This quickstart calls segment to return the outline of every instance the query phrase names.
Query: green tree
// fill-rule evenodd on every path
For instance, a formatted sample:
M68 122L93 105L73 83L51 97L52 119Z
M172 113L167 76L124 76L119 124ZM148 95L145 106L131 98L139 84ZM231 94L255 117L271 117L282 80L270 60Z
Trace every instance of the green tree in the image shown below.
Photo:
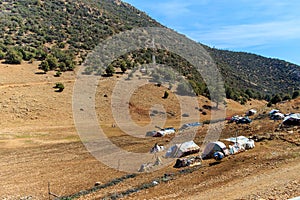
M50 70L50 68L48 63L45 59L44 62L43 60L39 66L39 69L43 70L45 74L46 73Z
M47 56L46 60L48 63L50 70L55 70L58 66L58 62L57 58L50 54L50 55Z
M300 91L297 90L293 92L292 99L294 99L300 96Z
M5 54L1 49L0 51L0 60L4 59L5 58Z
M284 101L291 100L292 99L290 95L288 94L286 94L283 98L282 100Z
M113 75L115 72L115 70L113 66L111 65L109 65L106 69L105 71L108 77L109 76L113 76Z
M122 61L120 66L122 73L125 73L127 69L127 65L125 61Z
M247 94L249 98L255 98L253 91L249 89L246 89L245 93Z
M270 101L272 104L275 104L282 101L282 99L280 95L278 94L275 95L275 97L274 95Z
M8 50L8 51L5 57L6 63L11 64L21 64L22 60L22 54L19 52L13 49L12 49Z

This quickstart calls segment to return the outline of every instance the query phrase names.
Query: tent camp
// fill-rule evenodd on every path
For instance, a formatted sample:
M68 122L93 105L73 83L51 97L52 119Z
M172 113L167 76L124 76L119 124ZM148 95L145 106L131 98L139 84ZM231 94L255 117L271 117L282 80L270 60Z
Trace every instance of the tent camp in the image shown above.
M200 147L193 141L190 141L179 144L176 144L170 147L166 153L165 156L167 158L178 158L195 153L196 153L200 151Z
M285 117L283 121L283 124L286 125L291 125L300 126L300 113L295 113L297 114L292 114L288 116Z
M222 142L218 141L216 142L211 142L207 144L202 154L202 159L206 159L213 158L213 154L216 152L222 152L225 156L229 155L229 153L228 149L227 149L225 144Z

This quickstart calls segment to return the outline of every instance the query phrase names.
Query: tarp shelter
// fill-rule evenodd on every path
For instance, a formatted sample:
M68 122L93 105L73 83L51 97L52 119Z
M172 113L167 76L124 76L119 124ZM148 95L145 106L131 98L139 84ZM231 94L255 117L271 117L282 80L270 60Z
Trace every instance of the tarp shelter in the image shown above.
M225 144L222 142L219 141L215 142L211 142L207 144L202 154L202 159L206 159L213 158L213 154L216 152L222 152L225 156L228 155L229 155L229 153L228 149L227 149Z
M193 127L201 126L202 124L199 122L195 122L193 123L189 123L183 124L181 128L178 130L183 130L188 128Z
M283 123L285 125L296 125L300 126L300 114L298 113L294 114L292 114L284 118Z
M280 111L276 109L272 109L269 113L270 116L276 114L274 113L278 113Z
M281 113L278 112L274 114L270 117L272 120L278 120L286 118L285 117L285 115Z
M148 131L146 134L146 136L152 137L158 132L156 131Z
M153 136L154 137L162 137L166 135L175 133L176 131L173 127L169 127L169 128L162 129L156 132Z
M254 109L251 109L245 113L247 114L245 115L250 116L254 115L258 112Z
M166 151L165 157L170 158L178 158L195 153L199 152L200 151L200 147L193 141L189 141L180 144L176 144L170 147L167 152Z
M157 143L151 148L150 153L155 153L160 152L164 150L164 146L159 146Z
M242 117L237 120L236 123L237 124L247 124L252 122L253 121L249 118L248 117L247 115L246 117Z
M247 137L243 136L239 136L237 137L233 137L225 139L223 140L228 141L233 143L237 143L239 144L246 149L251 149L255 147L254 140L248 139Z
M172 167L177 168L179 168L188 166L192 166L201 165L202 163L201 157L199 156L191 156L193 157L179 158L177 159L175 165Z

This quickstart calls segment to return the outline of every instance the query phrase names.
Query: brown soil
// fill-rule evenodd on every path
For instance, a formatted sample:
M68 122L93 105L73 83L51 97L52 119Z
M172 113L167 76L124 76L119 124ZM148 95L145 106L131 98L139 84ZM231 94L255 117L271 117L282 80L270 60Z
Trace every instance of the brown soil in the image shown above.
M1 110L0 125L0 199L21 199L25 197L32 199L48 199L48 182L52 192L60 196L73 194L93 187L95 182L100 182L104 184L126 174L106 166L93 157L85 148L81 142L74 125L72 109L72 95L75 78L75 72L66 72L60 77L55 77L53 72L46 74L36 74L38 63L29 64L25 63L19 66L0 64L0 106ZM257 143L254 149L226 158L219 164L211 165L215 161L211 160L204 161L201 168L193 172L174 176L172 180L127 196L123 199L286 199L291 197L300 196L299 184L300 180L299 128L289 129L276 131L280 122L274 122L265 117L248 125L227 124L222 133L221 138L234 136L237 130L241 135L274 135L274 139ZM116 127L111 126L114 122L110 107L110 99L112 88L117 78L101 78L96 96L97 102L96 109L101 126L115 144L129 151L138 152L147 152L155 142L165 144L173 137L155 138L136 138L125 134ZM133 119L138 125L149 124L149 110L153 104L163 104L165 110L173 114L168 116L166 126L173 126L178 128L181 114L177 102L175 94L171 93L168 99L161 99L166 88L146 85L134 94L130 101L130 111ZM118 184L81 197L81 199L97 199L127 190L149 182L168 173L178 173L179 169L174 169L171 165L163 169L151 173L139 174L134 178L125 180ZM244 106L227 99L226 116L245 113L247 109L254 108L260 112L254 118L261 114L267 113L271 108L266 108L266 102L260 101L250 101ZM275 106L285 112L299 112L300 98ZM199 96L200 120L204 121L210 118L210 110L202 107L210 104L209 100ZM195 139L196 143L201 144L207 129L206 125L199 129ZM53 88L56 82L63 82L66 90L58 94ZM201 114L205 111L206 115Z

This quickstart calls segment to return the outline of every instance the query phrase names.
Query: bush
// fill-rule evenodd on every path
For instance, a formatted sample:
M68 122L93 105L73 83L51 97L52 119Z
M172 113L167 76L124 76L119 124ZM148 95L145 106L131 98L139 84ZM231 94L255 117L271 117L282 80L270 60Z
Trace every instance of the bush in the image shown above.
M165 91L164 94L163 98L166 99L167 99L169 95L168 91Z
M60 83L55 83L57 84L53 87L59 90L56 91L58 92L62 92L64 89L65 88L63 84L59 82Z
M20 52L16 51L17 50L10 49L7 53L5 57L6 61L6 63L11 64L21 64L22 60L22 56Z
M282 101L282 100L279 94L276 94L275 97L274 95L270 101L272 104L275 104Z
M4 51L3 53L0 49L0 60L4 59L5 57Z
M45 59L44 62L43 60L39 66L39 69L43 70L45 74L46 73L50 70L50 68L48 63Z
M284 101L291 100L292 99L290 95L288 94L284 96L282 100Z
M60 70L58 70L55 75L55 77L60 77L62 73Z
M292 99L294 99L300 96L300 92L298 91L294 91L292 97Z
M115 72L115 70L113 66L111 65L110 65L106 68L105 72L106 71L107 76L113 76L113 75Z
M48 55L46 59L46 60L48 63L50 70L55 70L58 66L58 62L57 58L56 58L52 55Z

